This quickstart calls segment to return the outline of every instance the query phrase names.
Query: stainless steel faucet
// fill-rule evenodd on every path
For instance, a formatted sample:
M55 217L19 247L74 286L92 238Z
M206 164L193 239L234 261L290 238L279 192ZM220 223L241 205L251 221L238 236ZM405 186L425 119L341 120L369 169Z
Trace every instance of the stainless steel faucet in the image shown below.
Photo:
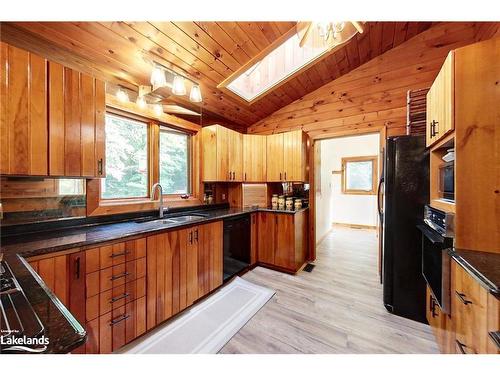
M152 187L150 197L151 197L151 201L154 201L155 193L157 189L158 187L159 189L159 218L163 218L164 213L163 212L163 191L162 187L160 183L155 183Z

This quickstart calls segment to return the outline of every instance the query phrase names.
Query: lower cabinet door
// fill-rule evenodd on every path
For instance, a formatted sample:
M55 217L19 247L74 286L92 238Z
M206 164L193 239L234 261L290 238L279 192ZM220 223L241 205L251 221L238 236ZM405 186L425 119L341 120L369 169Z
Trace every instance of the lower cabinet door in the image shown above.
M198 266L197 282L198 288L198 298L202 297L221 285L223 281L223 225L222 221L212 223L198 226L198 254L197 258Z
M269 264L274 264L275 258L275 245L276 225L275 220L277 220L276 215L271 213L264 212L260 212L258 215L258 229L259 233L258 244L258 261Z
M295 265L294 232L295 234L294 228L293 215L283 214L277 214L275 219L276 223L276 244L274 258L274 264L277 266L289 269L294 269Z

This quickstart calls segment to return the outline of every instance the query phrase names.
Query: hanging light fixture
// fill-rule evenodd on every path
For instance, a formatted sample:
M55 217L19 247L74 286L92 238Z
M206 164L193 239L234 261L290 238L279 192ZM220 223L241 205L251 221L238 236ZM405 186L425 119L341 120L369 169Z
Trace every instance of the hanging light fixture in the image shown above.
M144 97L142 96L137 96L136 104L142 109L146 108L147 104L147 103Z
M156 65L153 68L150 81L153 88L158 88L167 86L167 80L166 82L165 72L160 66Z
M154 106L154 110L156 114L156 115L160 116L159 115L163 114L163 106L160 104L155 104Z
M193 84L191 88L190 94L189 98L191 102L198 103L202 102L202 98L201 91L199 85L195 84Z
M117 99L121 102L128 102L129 100L128 94L123 89L119 88L116 93L116 95Z
M173 78L172 93L175 95L182 96L186 94L186 89L184 79L185 78L179 75L175 75L174 80Z

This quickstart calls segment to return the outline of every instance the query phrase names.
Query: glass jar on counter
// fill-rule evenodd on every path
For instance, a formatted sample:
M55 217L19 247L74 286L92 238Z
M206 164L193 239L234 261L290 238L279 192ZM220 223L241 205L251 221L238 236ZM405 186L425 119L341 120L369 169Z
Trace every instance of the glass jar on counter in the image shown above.
M285 197L284 195L280 195L278 198L278 209L283 210L285 209Z
M287 196L286 201L285 205L286 209L287 210L291 211L293 208L294 203L293 202L293 197L288 197Z
M273 194L271 200L271 205L272 209L277 209L278 207L278 194Z
M295 198L294 205L294 209L296 210L300 210L302 207L302 199L298 198L296 200Z

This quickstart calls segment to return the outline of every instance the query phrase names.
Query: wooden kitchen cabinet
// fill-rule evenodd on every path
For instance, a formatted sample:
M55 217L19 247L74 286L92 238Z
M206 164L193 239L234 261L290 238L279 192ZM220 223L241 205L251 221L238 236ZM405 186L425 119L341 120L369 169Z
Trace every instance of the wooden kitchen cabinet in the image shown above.
M1 135L0 174L15 175L77 177L104 177L105 165L105 86L104 82L56 63L44 59L29 52L1 42L1 116L0 127Z
M47 107L47 60L35 54L4 43L0 42L1 87L0 120L0 174L9 175L24 175L45 176L48 172L47 160L48 152Z
M223 225L222 221L215 222L198 226L199 233L198 244L198 297L200 298L206 295L218 287L222 285L223 279Z
M56 176L104 177L105 165L104 143L105 89L104 82L54 62L49 62L49 95L48 99L49 117L48 125L49 143L49 175Z
M267 136L257 135L243 134L243 182L266 182L267 180Z
M298 182L307 181L307 141L305 133L299 130L289 132L271 135L267 136L267 167L267 182L273 182L291 181Z
M239 133L219 125L214 125L202 128L202 149L203 181L242 181L243 145L243 136Z
M44 282L47 286L68 309L75 318L84 326L86 313L85 294L85 252L75 249L64 254L51 256L38 259L34 258L28 261L31 266ZM85 347L83 346L73 350L74 354L85 353Z
M152 328L194 303L194 302L222 284L222 221L168 232L148 237L147 242L147 329Z
M307 258L307 251L308 247L307 236L307 224L308 220L307 211L301 211L293 214L285 213L259 212L257 225L259 234L257 246L258 262L263 264L277 267L282 270L294 273L298 271L305 262Z
M452 50L448 55L441 69L427 94L427 111L426 146L430 147L454 129L454 96L455 84L454 53Z
M457 262L452 261L452 282L451 295L452 305L451 309L455 327L455 335L456 353L471 354L487 353L489 340L487 319L488 291L472 278Z
M283 133L280 133L267 136L267 155L269 156L267 159L267 182L279 182L283 181L284 177L284 137Z

